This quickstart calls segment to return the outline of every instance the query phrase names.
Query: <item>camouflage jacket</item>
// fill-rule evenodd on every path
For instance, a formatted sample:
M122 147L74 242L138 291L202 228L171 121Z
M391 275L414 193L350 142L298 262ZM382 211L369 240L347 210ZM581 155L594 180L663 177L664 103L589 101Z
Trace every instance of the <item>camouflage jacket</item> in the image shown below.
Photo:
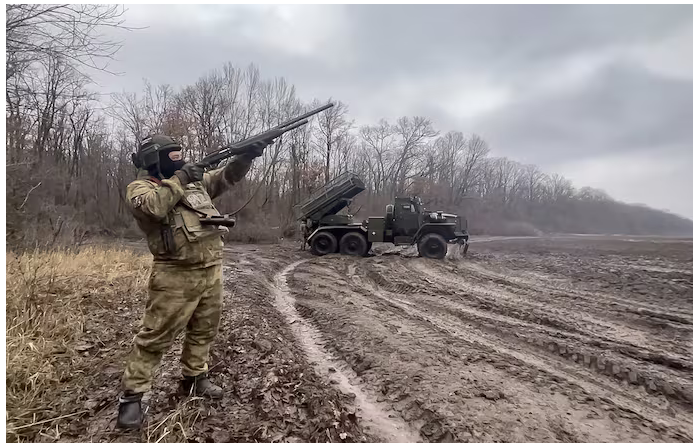
M222 235L229 230L225 227L200 224L200 216L220 214L211 201L245 176L253 160L241 157L233 159L227 166L204 173L203 181L187 184L184 188L176 175L169 179L159 180L150 176L146 170L140 170L136 179L127 186L126 201L140 228L146 235L150 252L154 257L154 263L164 266L178 267L182 266L189 269L202 268L221 263L223 246Z

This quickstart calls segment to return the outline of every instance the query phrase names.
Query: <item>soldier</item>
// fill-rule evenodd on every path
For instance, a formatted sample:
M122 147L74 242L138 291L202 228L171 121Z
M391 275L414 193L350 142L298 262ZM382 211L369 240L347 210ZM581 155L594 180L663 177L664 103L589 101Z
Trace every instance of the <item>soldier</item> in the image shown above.
M225 167L206 172L199 166L183 161L181 147L172 137L155 135L145 139L133 159L141 167L137 179L128 185L126 199L138 225L146 235L150 251L154 258L148 287L149 297L141 327L135 338L133 349L127 360L123 378L124 393L119 402L118 427L132 429L140 428L144 418L141 401L143 394L151 388L153 371L178 335L185 329L185 337L181 359L183 378L179 386L182 392L215 399L223 396L222 388L212 383L207 377L209 348L218 330L222 300L222 236L228 229L222 226L200 224L200 217L220 215L211 201L245 176L254 158L261 155L267 143L258 141L248 153L233 158Z

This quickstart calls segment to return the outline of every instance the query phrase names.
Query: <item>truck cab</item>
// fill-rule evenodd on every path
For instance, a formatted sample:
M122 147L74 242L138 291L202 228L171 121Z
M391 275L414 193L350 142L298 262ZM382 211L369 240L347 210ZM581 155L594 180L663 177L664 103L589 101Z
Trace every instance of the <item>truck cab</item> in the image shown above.
M423 205L420 199L416 197L395 197L393 220L393 235L396 237L414 237L419 228L423 223Z
M368 236L370 242L390 242L396 245L410 245L417 244L420 255L427 257L444 257L448 243L456 243L463 244L466 252L468 237L466 220L454 214L427 210L422 201L417 195L412 197L396 197L394 203L386 206L386 214L385 218L371 217L368 221Z

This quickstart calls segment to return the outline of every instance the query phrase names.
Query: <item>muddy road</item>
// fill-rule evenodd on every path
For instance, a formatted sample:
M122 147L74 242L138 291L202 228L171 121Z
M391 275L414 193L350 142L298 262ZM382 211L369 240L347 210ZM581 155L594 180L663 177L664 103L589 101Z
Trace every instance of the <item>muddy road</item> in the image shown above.
M270 442L463 442L472 441L529 442L691 442L693 436L693 240L604 237L478 239L464 259L451 254L443 261L422 259L409 249L376 244L373 256L358 258L336 255L316 258L293 243L267 246L228 245L224 264L225 298L221 330L212 351L210 372L226 393L224 400L211 402L176 397L181 340L165 355L150 395L147 425L141 434L127 434L114 429L122 366L145 304L145 290L85 310L90 314L85 329L99 333L99 343L90 348L93 369L88 378L66 383L64 394L79 415L68 410L66 419L27 436L31 441Z
M405 249L376 247L377 254L363 259L339 255L316 257L304 252L283 253L281 258L273 256L279 249L230 247L225 274L230 289L238 293L249 270L274 270L262 279L273 307L283 317L307 362L324 382L351 398L360 426L366 434L387 441L691 441L693 437L693 241L578 237L549 239L492 239L472 245L469 256L438 261L419 258Z

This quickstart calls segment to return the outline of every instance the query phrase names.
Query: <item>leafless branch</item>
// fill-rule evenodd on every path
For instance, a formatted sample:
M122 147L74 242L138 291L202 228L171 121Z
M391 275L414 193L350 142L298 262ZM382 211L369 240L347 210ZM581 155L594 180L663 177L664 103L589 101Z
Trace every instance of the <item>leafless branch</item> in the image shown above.
M31 193L36 189L43 183L41 182L39 182L39 183L30 189L26 195L22 203L18 208L18 210L21 210L23 208L27 201Z

